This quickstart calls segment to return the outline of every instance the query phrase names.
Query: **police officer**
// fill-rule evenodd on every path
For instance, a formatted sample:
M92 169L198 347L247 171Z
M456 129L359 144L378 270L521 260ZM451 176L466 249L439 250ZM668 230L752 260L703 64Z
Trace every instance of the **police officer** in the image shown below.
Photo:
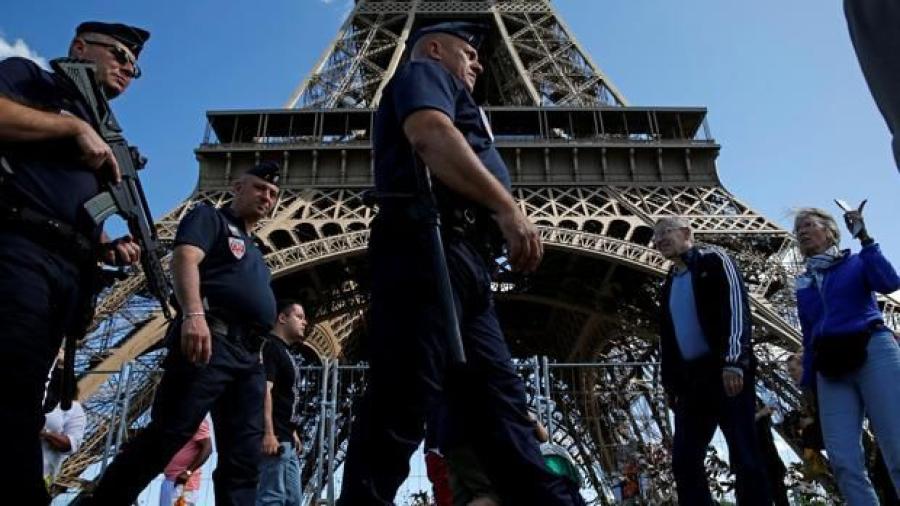
M422 440L425 415L446 398L454 431L464 431L505 504L546 506L584 503L544 466L527 412L524 385L515 372L497 318L490 288L495 252L485 244L505 240L511 265L520 272L533 272L541 261L543 248L535 226L529 222L512 197L509 173L494 145L488 121L471 96L477 78L483 69L477 54L486 27L468 22L443 22L420 29L409 38L410 61L399 67L385 91L375 118L374 131L376 193L379 197L379 214L372 226L369 253L373 276L367 348L371 365L367 388L351 433L339 505L391 505L397 489L407 476L409 459ZM442 220L442 239L467 360L465 367L450 366L448 344L442 339L439 303L436 293L428 219L421 220L422 187L417 157L431 169Z
M46 376L64 334L75 331L76 309L91 294L84 281L95 272L98 260L127 265L139 260L140 250L128 237L110 242L100 227L96 227L81 206L99 193L101 179L118 176L118 168L110 148L89 124L88 108L58 77L26 59L15 57L0 61L0 384L5 388L3 413L0 417L0 432L6 436L5 451L16 459L4 459L0 467L0 488L26 498L29 505L50 502L41 477L42 462L38 436L43 423L41 403ZM88 22L78 25L68 56L95 62L98 80L109 99L121 95L141 73L136 60L150 33L130 25Z
M217 504L253 506L255 500L263 432L263 400L265 377L260 358L262 339L273 325L276 309L268 268L251 232L256 223L270 213L277 195L280 169L276 163L263 162L243 174L233 185L234 197L230 207L218 209L202 204L195 207L180 223L176 236L172 268L179 313L167 336L168 354L147 429L129 443L107 470L94 492L92 505L130 505L172 457L191 437L208 411L212 414L219 462L213 476Z

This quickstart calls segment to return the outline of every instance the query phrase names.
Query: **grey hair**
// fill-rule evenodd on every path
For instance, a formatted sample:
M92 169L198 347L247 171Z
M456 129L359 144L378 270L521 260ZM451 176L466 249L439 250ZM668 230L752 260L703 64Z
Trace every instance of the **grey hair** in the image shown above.
M659 218L654 225L654 230L662 225L669 227L685 228L693 232L693 230L690 223L687 219L680 216L667 216Z
M836 221L831 214L820 208L806 207L798 209L795 213L794 227L793 232L796 237L797 233L797 225L802 219L810 218L820 226L825 228L832 242L832 245L839 245L841 238L840 230Z

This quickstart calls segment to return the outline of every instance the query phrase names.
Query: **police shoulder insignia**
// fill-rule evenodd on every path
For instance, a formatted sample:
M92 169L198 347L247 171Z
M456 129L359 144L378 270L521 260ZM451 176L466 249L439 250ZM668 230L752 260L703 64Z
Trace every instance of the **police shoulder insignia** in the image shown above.
M243 239L232 237L228 237L229 247L230 250L237 260L242 259L246 252L246 246Z

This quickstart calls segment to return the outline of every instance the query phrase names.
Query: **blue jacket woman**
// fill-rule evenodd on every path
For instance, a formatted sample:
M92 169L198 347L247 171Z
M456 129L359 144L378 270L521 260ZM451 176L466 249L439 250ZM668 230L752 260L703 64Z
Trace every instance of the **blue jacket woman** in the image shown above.
M900 289L900 278L865 229L860 210L847 212L844 219L854 236L862 241L862 250L857 254L839 250L840 234L835 220L824 210L808 208L798 211L795 222L795 233L808 270L796 279L797 306L804 340L803 384L816 390L825 444L840 489L849 505L879 505L878 500L866 473L861 437L864 414L868 416L872 428L885 457L895 487L900 487L900 349L891 331L884 324L874 293L887 294Z

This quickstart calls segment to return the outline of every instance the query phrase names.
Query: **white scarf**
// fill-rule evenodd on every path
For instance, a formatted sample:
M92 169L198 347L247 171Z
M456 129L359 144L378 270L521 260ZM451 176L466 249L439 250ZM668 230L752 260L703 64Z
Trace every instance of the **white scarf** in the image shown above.
M836 245L833 245L822 253L808 257L806 260L806 266L809 272L815 277L817 284L821 287L823 275L826 270L843 258L843 254Z

